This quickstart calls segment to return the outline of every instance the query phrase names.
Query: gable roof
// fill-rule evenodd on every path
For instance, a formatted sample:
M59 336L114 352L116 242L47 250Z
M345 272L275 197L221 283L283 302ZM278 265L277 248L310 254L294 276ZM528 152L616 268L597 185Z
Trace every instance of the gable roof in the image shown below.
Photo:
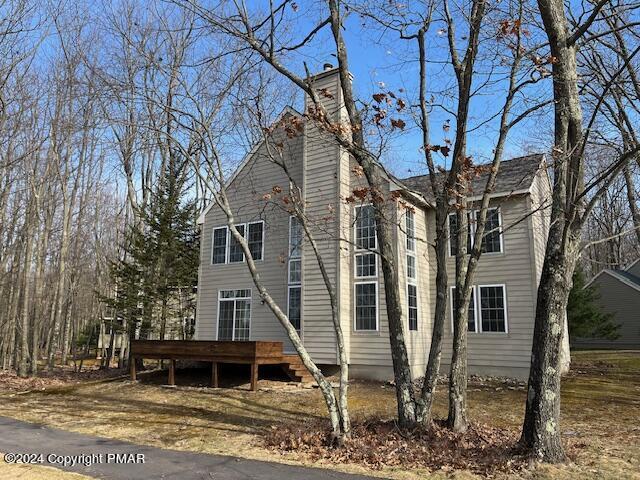
M227 187L231 184L246 165L250 162L252 158L257 152L264 142L262 141L256 143L252 148L245 156L233 173L226 182ZM283 119L286 115L299 116L303 115L297 111L292 107L286 106L272 123L271 126L275 125ZM197 225L203 225L207 214L215 204L215 200L212 200L199 216L196 221Z
M496 180L496 184L493 196L500 196L514 194L529 193L532 184L538 171L544 167L543 164L545 158L544 154L534 154L501 161ZM410 177L400 180L406 187L421 193L427 200L432 201L434 200L428 174ZM482 195L488 178L489 173L484 173L472 179L471 186L471 198L475 195Z
M605 273L620 282L640 292L640 277L636 276L625 270L618 270L604 269L590 280L585 286L585 288L589 286L598 278Z

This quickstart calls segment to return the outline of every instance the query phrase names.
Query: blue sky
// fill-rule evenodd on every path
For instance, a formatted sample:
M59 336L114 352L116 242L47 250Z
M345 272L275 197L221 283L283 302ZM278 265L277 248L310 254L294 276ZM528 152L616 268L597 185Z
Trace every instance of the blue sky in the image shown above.
M390 90L405 96L408 105L417 101L418 69L416 43L402 40L393 32L384 32L371 20L352 13L347 22L344 32L349 54L350 69L354 76L354 85L360 98L369 102L373 93ZM504 100L506 84L494 71L491 85L482 88L472 101L470 111L470 127L475 128L468 136L468 152L478 163L490 159L497 137L497 120L489 121L486 125L478 126L499 112ZM450 110L455 108L455 78L448 62L449 55L446 35L442 29L443 23L434 21L427 38L428 56L432 62L429 66L429 90L433 95L434 103L442 103ZM415 120L406 116L407 129L401 135L395 134L385 158L389 167L400 177L423 172L420 133L415 128ZM511 131L504 158L547 149L552 135L552 120L547 109L544 115L523 123ZM324 62L336 64L334 44L329 30L325 28L308 47L287 58L287 65L299 74L303 74L303 62L307 62L311 70L320 71ZM302 39L325 13L321 4L313 5L309 2L301 2L297 12L287 13L297 30L290 38ZM456 120L442 108L434 107L431 116L432 145L442 143L445 133L442 126L447 119L451 122L451 129L447 135L453 137ZM478 83L490 78L482 73L495 63L501 45L488 40L484 48L484 58L478 62ZM495 10L487 19L486 35L492 34L505 15ZM466 32L461 22L457 27L457 40L463 46ZM532 96L546 94L537 86ZM541 87L550 95L550 81Z

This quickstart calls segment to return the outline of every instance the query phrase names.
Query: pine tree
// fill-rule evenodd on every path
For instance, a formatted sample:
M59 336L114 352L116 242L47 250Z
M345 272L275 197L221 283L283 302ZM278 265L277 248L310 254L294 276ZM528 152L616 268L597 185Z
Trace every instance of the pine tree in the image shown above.
M602 311L597 301L600 296L594 286L585 286L585 280L584 275L581 269L577 267L573 275L573 286L570 292L567 307L567 316L570 338L598 338L614 340L619 337L618 331L620 326L613 322L613 315Z
M136 338L145 339L154 331L161 340L167 337L167 327L170 321L183 327L182 332L185 337L190 333L183 325L184 319L195 315L195 301L193 293L196 286L199 260L199 234L196 224L196 202L186 197L189 190L186 180L186 162L178 162L173 159L164 169L164 174L160 177L156 191L151 195L147 206L140 209L138 213L139 221L128 229L123 247L124 257L111 265L112 280L117 287L115 297L103 301L115 311L116 325L123 325L130 339Z

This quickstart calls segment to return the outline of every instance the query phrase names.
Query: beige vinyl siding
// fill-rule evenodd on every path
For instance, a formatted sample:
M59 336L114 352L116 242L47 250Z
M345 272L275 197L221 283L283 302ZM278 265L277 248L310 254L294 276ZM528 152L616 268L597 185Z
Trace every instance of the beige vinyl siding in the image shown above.
M508 333L468 333L468 361L471 371L493 371L498 368L505 369L505 375L509 369L521 369L520 374L529 367L534 315L534 282L532 250L530 246L530 224L526 221L521 221L527 213L528 195L520 195L515 197L493 200L492 206L501 206L502 226L506 230L503 235L503 253L485 254L481 256L473 285L486 285L505 284L507 307L507 325ZM444 365L449 365L452 351L451 294L449 289L442 361ZM453 257L448 257L449 286L455 284L455 266ZM434 234L434 214L430 213L429 225L432 239ZM435 282L432 282L432 298L435 298ZM435 266L435 257L431 263ZM478 312L478 322L481 321Z
M385 290L380 258L377 259L378 270L377 283L378 331L355 331L355 301L354 294L356 279L355 280L354 254L355 250L352 243L349 247L349 255L348 284L351 290L352 300L349 308L351 340L350 364L363 366L392 366L389 338L389 333L385 300ZM366 180L362 177L355 175L356 162L352 158L350 166L351 189L366 187ZM350 215L350 228L349 235L351 242L355 242L355 232L353 227L355 223L355 207L361 205L360 201L349 205ZM388 213L389 217L393 222L396 215L395 209L390 202L390 207ZM388 185L384 184L383 189L384 195L388 193ZM397 234L395 234L393 242L397 242ZM371 279L361 281L371 282Z
M264 219L264 255L262 261L257 261L258 271L266 287L281 308L287 310L287 267L288 241L289 213L271 204L263 198L264 194L270 192L274 186L280 186L285 193L288 189L288 181L281 168L270 161L263 144L238 174L228 189L229 200L234 210L236 224ZM211 264L212 228L226 225L226 217L215 204L206 215L202 227L196 338L200 340L216 340L218 305L218 291L222 289L252 289L250 340L280 340L285 342L285 348L290 348L285 332L267 305L261 303L245 262L230 264ZM285 142L283 154L297 184L302 183L302 136L291 139L279 138Z
M339 209L338 178L343 157L338 146L331 136L322 132L309 121L305 127L304 166L304 192L307 205L306 213L314 224L313 232L327 272L335 287L338 275L339 239L338 220L340 213ZM331 315L330 298L316 259L309 245L305 244L303 251L303 313L305 336L305 345L315 361L322 364L337 364L337 355L335 337ZM317 89L325 89L333 98L323 97L327 111L334 114L338 109L340 93L337 74L325 73L316 77L314 82Z
M419 208L414 208L415 228L416 235L415 250L417 277L415 283L417 287L418 299L418 327L416 331L409 330L408 321L408 297L407 292L408 286L406 236L405 221L406 209L400 205L399 213L398 256L400 287L403 300L403 325L405 329L405 336L413 378L424 376L430 346L433 320L433 311L430 304L430 290L432 279L428 258L428 249L426 221L426 212Z

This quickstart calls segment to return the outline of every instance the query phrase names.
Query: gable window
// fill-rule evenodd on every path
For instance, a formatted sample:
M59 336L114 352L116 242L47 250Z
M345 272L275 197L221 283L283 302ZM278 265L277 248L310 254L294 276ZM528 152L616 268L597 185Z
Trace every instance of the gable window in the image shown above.
M375 222L374 207L371 205L356 206L355 238L356 248L362 250L372 250L376 248L376 235Z
M355 331L374 331L378 329L377 282L369 282L365 283L355 283Z
M264 230L264 222L260 221L258 222L248 223L248 230L247 239L248 245L251 255L254 260L263 260Z
M485 233L482 240L481 253L503 253L503 247L501 215L499 207L495 207L487 209L487 216L485 226ZM457 218L455 213L451 213L448 218L449 222L449 242L450 256L455 256L457 248L457 239L456 235L457 229ZM480 210L475 210L469 213L467 244L467 252L469 252L473 246L476 227L480 214Z
M504 285L488 285L486 286L479 286L481 328L483 332L494 332L507 333L507 328L506 296Z
M417 286L413 284L408 284L407 288L408 298L408 325L409 329L414 331L418 330L418 305L417 290Z
M238 341L249 340L250 336L251 293L251 289L240 289L236 290L220 290L218 302L218 318L217 339L222 341L227 340Z
M469 332L478 332L478 325L476 312L476 308L475 295L476 287L472 287L470 297L467 317L468 329ZM453 326L455 319L455 315L454 315L457 303L457 295L455 287L451 287L451 311L452 331L453 333Z
M212 264L223 264L226 262L227 244L227 227L213 228L212 243Z

